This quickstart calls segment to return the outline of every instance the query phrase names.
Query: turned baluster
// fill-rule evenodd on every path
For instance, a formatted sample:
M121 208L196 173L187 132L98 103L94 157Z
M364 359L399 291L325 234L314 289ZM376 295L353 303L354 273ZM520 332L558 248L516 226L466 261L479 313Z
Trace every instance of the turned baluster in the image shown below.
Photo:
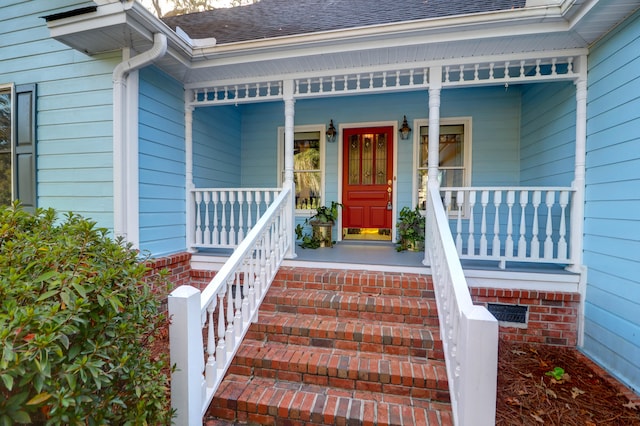
M539 258L540 254L540 245L538 235L539 230L538 209L541 202L541 191L534 191L532 197L532 202L534 210L533 221L532 233L531 248L531 257L535 259Z
M205 219L204 220L205 223L204 228L204 245L211 245L211 231L209 223L210 223L210 201L211 195L209 191L206 191L204 194Z
M513 257L514 245L512 236L513 230L513 205L515 202L515 193L512 189L507 192L508 219L507 228L507 236L505 246L505 257Z
M207 319L208 323L207 332L207 352L208 356L205 369L205 375L207 387L213 387L216 379L216 372L217 368L216 364L215 353L216 348L215 343L214 314L216 306L216 299L215 295L207 307Z
M219 240L218 217L218 210L219 194L216 190L212 194L212 200L214 211L213 225L212 229L213 241L213 245L219 245Z
M552 208L555 202L555 191L547 191L545 203L547 208L546 233L546 236L544 244L544 259L553 259L553 251L552 228Z
M501 253L500 229L499 216L499 209L502 202L502 191L496 191L494 194L493 202L495 210L494 215L494 222L493 233L494 233L492 245L492 255L495 257L499 257Z
M476 191L472 190L469 193L469 231L467 246L468 244L467 251L467 255L475 255L475 228L474 209L476 201Z
M196 192L195 195L196 215L196 219L195 240L196 244L202 244L202 233L203 231L201 221L201 212L202 192Z
M486 210L489 200L489 191L485 190L481 192L481 204L482 208L481 225L480 250L480 256L487 256L487 240L486 235L487 229Z
M520 192L520 202L521 214L519 230L520 237L518 243L518 252L517 256L520 258L526 258L526 240L525 236L526 230L526 218L525 214L526 208L528 201L528 191L524 190Z

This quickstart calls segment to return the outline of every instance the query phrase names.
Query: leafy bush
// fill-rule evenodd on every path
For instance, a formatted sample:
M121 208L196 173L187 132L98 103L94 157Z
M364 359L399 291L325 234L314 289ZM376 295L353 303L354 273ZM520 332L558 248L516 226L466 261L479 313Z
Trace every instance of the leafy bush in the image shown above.
M399 214L399 219L396 225L398 230L399 241L396 249L398 252L410 249L420 251L424 249L426 219L421 213L417 205L413 210L408 207L403 207Z
M109 238L107 230L99 228L92 222L70 213L60 221L53 210L37 210L34 215L28 214L16 204L0 210L0 383L0 425L19 423L89 425L108 424L130 425L153 424L170 424L172 414L167 397L168 382L166 357L151 359L149 347L166 320L158 311L159 303L144 280L147 270L131 247Z

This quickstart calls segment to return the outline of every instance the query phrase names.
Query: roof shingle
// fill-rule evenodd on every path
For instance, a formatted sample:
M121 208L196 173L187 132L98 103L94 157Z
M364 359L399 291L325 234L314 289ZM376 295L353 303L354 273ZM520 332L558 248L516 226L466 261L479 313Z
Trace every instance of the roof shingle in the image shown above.
M174 30L178 25L193 39L208 38L215 37L219 44L335 30L450 16L498 11L524 7L526 0L261 0L255 4L225 9L221 9L166 18L162 20Z

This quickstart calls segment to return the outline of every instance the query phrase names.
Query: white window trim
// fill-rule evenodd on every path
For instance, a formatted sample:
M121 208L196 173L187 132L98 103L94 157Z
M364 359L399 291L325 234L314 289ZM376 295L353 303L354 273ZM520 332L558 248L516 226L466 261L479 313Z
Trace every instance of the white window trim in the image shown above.
M472 185L472 133L472 117L467 116L461 117L452 117L440 118L440 126L447 125L464 125L464 165L463 186L467 187ZM412 198L413 206L418 205L418 189L419 185L417 172L419 167L420 128L429 125L429 119L415 119L413 123L413 185Z
M326 139L326 125L300 125L294 127L294 134L297 132L320 132L320 161L321 183L321 198L324 202L326 201L325 178L325 171ZM277 182L279 187L282 187L283 183L284 167L284 143L285 145L284 134L285 130L284 126L278 126L277 147ZM309 217L316 213L314 209L295 209L295 215L298 216Z
M12 83L5 83L0 85L0 91L10 91L10 103L11 101L10 110L11 115L10 120L10 132L9 136L10 154L11 158L10 163L11 168L10 173L11 183L11 201L14 202L16 194L13 192L15 191L14 178L15 171L14 169L15 165L13 155L14 157L15 143L14 139L15 127L15 113L14 109L15 97L15 85Z

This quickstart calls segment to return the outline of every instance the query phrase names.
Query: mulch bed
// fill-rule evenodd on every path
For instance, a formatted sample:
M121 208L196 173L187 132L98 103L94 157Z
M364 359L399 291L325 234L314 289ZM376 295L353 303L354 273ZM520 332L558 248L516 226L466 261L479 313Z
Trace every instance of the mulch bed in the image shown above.
M599 426L608 425L640 426L640 398L617 382L575 349L541 345L532 345L501 340L499 346L499 358L496 424L505 426L526 425ZM556 367L564 369L564 374L557 369L556 379L550 374Z

